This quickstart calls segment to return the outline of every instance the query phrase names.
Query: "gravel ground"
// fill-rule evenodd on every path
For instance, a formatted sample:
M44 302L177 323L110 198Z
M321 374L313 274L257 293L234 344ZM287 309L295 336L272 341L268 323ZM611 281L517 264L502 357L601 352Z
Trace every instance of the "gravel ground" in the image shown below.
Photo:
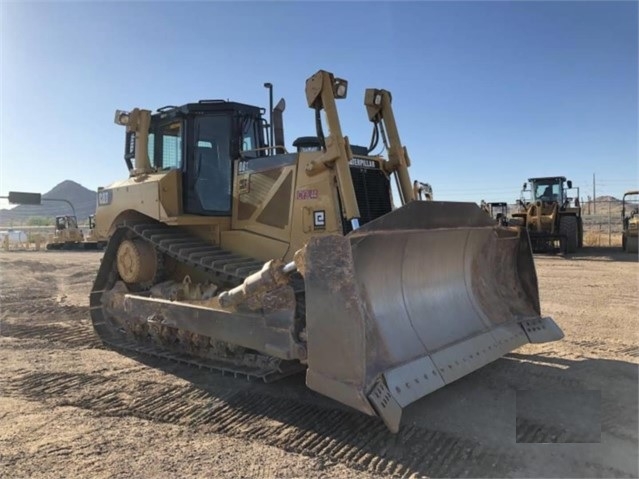
M88 317L88 294L102 254L93 252L0 252L0 476L21 477L252 477L637 477L638 321L639 265L636 258L613 249L588 248L573 257L536 255L543 314L554 317L567 336L559 342L521 347L507 356L407 407L399 435L390 435L378 420L349 410L305 388L303 374L274 384L255 385L163 361L125 356L104 348L94 335Z

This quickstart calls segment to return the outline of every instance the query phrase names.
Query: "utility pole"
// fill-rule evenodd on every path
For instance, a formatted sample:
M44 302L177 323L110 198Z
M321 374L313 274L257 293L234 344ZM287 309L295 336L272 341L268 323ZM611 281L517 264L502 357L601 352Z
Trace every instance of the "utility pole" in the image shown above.
M611 216L611 205L612 201L608 201L608 206L609 204L608 211L608 232L609 242L608 246L611 246L611 225L612 221Z
M591 215L591 207L592 199L590 195L587 196L588 200L587 205L588 205L587 214L590 215Z
M596 214L596 192L595 173L593 173L593 214Z

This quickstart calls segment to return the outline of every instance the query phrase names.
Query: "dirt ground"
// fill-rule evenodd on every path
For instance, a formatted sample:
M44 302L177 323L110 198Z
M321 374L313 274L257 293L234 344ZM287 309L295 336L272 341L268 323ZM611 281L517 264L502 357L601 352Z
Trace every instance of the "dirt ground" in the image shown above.
M566 335L561 342L525 346L407 407L399 435L389 434L379 420L354 412L306 389L303 374L272 384L256 384L145 357L128 357L105 348L94 335L89 321L88 294L102 254L95 252L0 252L0 476L13 478L60 477L294 477L638 477L638 311L639 265L636 258L613 249L588 248L571 257L537 255L536 260L543 314L554 317Z

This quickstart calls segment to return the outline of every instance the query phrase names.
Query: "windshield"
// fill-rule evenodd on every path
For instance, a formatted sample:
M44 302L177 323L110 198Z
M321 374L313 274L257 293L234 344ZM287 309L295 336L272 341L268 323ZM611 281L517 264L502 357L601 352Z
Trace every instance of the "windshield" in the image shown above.
M557 180L548 180L544 181L538 181L533 183L533 200L540 200L546 202L562 202L562 192L561 183Z

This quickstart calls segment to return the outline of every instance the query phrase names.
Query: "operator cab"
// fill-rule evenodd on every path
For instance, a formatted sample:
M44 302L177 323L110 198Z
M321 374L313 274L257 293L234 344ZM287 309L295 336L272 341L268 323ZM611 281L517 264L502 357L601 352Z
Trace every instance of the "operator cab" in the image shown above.
M73 229L77 228L77 221L75 216L56 216L56 230L63 230L67 228Z
M232 184L234 160L241 156L247 159L265 156L264 119L264 109L249 105L221 100L202 100L197 103L191 103L180 106L167 106L159 109L151 117L148 145L148 152L151 165L156 171L179 169L182 173L183 204L185 213L199 215L230 216L232 207ZM128 162L134 155L134 151L129 151Z
M529 178L527 183L524 183L523 187L523 191L527 191L528 184L530 185L530 191L533 203L539 201L543 203L557 203L561 206L565 204L568 200L564 186L564 184L567 184L567 189L572 189L572 182L561 175L560 177Z

